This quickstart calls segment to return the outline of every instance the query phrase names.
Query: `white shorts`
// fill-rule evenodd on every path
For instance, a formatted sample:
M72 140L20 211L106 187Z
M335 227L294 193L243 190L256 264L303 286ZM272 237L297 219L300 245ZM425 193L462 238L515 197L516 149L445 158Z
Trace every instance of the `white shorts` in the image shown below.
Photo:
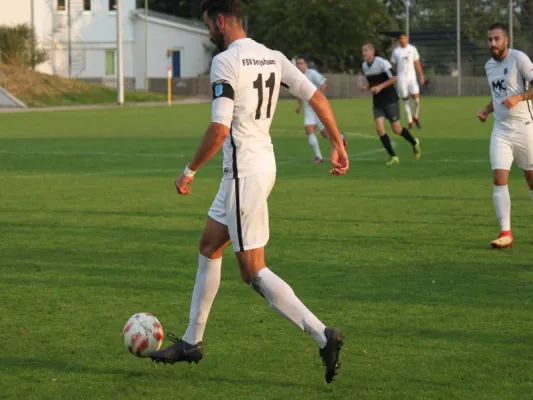
M397 91L398 95L402 98L407 98L410 96L414 95L419 94L419 86L417 82L416 78L414 79L398 79L397 84Z
M519 122L513 129L495 125L492 133L490 145L490 158L492 170L496 169L511 170L512 163L515 162L518 167L524 170L533 170L533 122L527 124Z
M269 241L269 217L267 200L274 185L276 172L234 179L223 179L218 192L207 215L218 222L227 226L234 251L239 252L264 247Z
M310 106L305 106L304 109L304 126L313 125L317 126L319 130L319 131L323 131L325 128L324 126L314 111Z

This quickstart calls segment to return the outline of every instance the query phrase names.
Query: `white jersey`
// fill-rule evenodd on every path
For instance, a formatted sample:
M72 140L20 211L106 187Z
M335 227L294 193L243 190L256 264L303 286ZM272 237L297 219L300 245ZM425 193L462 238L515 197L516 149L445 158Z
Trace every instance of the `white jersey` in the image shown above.
M502 105L502 101L507 97L527 91L530 84L533 80L533 64L526 54L518 50L510 49L507 56L503 61L497 61L492 58L486 63L485 67L493 102L495 123L509 128L513 128L516 122L527 122L533 120L533 107L530 101L521 101L512 108L508 109Z
M412 80L416 80L416 73L415 69L414 62L419 60L419 54L415 46L408 44L406 47L398 46L393 50L391 57L391 63L397 65L397 70L398 80L405 80L407 81Z
M317 89L282 53L270 49L248 38L235 40L227 50L219 54L213 59L210 77L213 90L212 122L223 124L230 128L230 134L225 140L223 146L223 163L224 179L234 179L276 171L273 147L270 135L270 126L275 112L281 84L285 86L291 93L304 101L309 101Z
M310 82L318 89L325 83L327 79L316 70L315 69L307 68L305 75ZM308 101L304 103L305 107L309 107Z

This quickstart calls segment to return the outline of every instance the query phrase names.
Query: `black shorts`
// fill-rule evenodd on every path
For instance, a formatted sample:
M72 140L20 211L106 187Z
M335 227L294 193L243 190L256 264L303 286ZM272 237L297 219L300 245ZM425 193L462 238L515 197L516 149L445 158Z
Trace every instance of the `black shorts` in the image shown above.
M384 106L374 106L373 111L375 120L376 119L383 117L389 120L391 123L400 120L400 106L398 100L397 102L390 103Z

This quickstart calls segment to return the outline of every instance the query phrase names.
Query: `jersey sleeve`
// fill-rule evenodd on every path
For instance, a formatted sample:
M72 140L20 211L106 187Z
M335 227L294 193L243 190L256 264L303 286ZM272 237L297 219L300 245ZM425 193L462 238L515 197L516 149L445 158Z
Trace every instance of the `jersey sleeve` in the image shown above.
M384 59L383 58L381 64L382 72L386 73L389 78L389 79L393 78L396 74L393 69L391 64L388 60Z
M420 58L417 48L413 46L412 48L413 50L413 61L418 61Z
M237 75L235 70L236 64L231 62L231 59L222 53L213 59L210 75L210 79L212 87L213 96L212 109L212 122L219 123L224 125L230 128L233 117L235 90L237 82Z
M313 79L316 86L320 87L324 84L326 83L327 79L317 71L315 70L313 70Z
M306 78L306 76L281 53L277 52L278 58L280 60L281 68L281 85L288 89L290 93L304 101L309 101L317 89L310 80Z
M518 70L521 76L526 82L531 83L533 80L533 64L528 56L524 53L520 52L517 57L517 64Z

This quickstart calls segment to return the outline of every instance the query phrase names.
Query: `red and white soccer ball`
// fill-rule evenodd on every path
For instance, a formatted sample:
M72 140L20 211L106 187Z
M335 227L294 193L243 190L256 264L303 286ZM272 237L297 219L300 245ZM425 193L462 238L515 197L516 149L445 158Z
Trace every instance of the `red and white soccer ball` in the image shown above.
M124 346L134 355L141 358L148 357L151 352L159 350L163 342L164 337L162 325L161 324L156 317L149 313L136 313L128 320L123 329Z

